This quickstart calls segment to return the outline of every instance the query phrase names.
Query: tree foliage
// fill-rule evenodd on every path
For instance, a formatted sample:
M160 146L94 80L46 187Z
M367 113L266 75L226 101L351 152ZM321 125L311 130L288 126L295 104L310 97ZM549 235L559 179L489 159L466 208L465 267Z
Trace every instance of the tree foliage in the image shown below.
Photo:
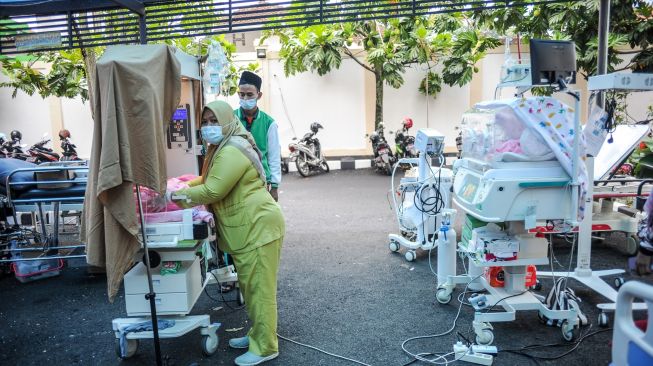
M16 57L0 56L2 71L8 78L7 82L0 83L0 87L13 88L12 97L16 96L19 90L31 95L37 94L44 98L50 96L73 98L79 95L83 101L90 99L89 90L94 90L92 74L96 57L100 57L105 47L94 47L66 51L42 52ZM171 24L192 24L196 15L213 16L216 20L225 15L215 13L210 4L203 1L197 1L192 13L176 14L175 9L188 6L188 2L183 4L172 2L158 6L148 7L149 16L148 37L155 41L149 43L164 43L174 46L187 53L200 57L206 55L209 42L219 42L225 51L229 62L237 48L222 35L206 37L178 38L171 40L164 40L172 30ZM103 33L125 36L136 36L135 30L125 28L119 20L126 15L122 12L110 11L98 12L98 18L103 20L100 27L94 23L95 29L85 29L85 25L77 25L73 27L75 33L83 34L89 31L97 33L97 37L104 37ZM236 93L238 77L243 70L257 70L258 63L252 63L245 66L237 66L230 62L227 79L227 84L223 90L229 95ZM0 20L0 35L7 29L19 29L25 33L31 32L25 23L20 24L9 20ZM44 61L50 68L44 72L34 67L36 61Z
M44 98L51 96L73 98L79 95L84 100L88 100L88 91L86 81L86 75L82 56L80 50L37 53L30 55L29 61L23 61L19 58L5 58L1 60L2 71L10 80L0 83L0 87L8 87L13 88L12 97L16 97L18 89L30 95L37 94ZM39 61L43 62L50 68L45 73L33 66Z
M599 0L579 1L481 11L474 14L474 18L481 24L501 34L520 33L523 39L534 38L556 38L573 40L577 48L577 61L578 67L585 77L596 74L598 58L598 40ZM608 68L609 72L617 71L617 67L623 60L624 54L631 53L635 55L625 68L651 71L653 64L653 4L644 0L612 0L610 9L609 62ZM635 51L623 51L624 46L630 46Z
M280 55L284 63L284 71L287 76L310 71L323 75L340 67L344 56L348 56L366 70L374 74L376 82L376 112L375 121L377 125L382 121L383 84L396 88L403 86L405 69L412 65L424 65L428 70L421 82L420 91L435 97L442 87L442 83L461 86L467 84L478 70L475 65L485 54L489 50L499 45L499 40L487 34L476 27L473 21L460 14L409 17L372 21L356 21L345 23L273 30L265 32L262 41L271 36L278 36L282 45Z

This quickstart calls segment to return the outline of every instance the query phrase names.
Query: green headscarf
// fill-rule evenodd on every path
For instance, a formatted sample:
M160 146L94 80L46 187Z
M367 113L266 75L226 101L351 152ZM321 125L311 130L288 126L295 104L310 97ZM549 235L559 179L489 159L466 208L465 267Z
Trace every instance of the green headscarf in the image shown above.
M221 101L214 101L207 104L203 109L209 109L216 116L218 123L222 128L222 132L224 137L218 145L211 145L208 150L202 170L202 174L206 180L207 172L214 157L222 148L228 144L237 148L251 161L258 172L261 179L266 183L266 176L261 161L261 154L251 134L247 131L238 118L234 115L233 110L228 103Z

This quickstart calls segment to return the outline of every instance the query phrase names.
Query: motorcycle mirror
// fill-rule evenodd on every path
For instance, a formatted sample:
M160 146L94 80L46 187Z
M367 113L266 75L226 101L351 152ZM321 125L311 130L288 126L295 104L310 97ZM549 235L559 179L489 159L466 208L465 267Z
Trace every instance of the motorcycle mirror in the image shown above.
M297 139L297 137L293 137L292 140L292 141L296 141Z
M391 134L391 135L395 133L392 131L390 131L389 134Z

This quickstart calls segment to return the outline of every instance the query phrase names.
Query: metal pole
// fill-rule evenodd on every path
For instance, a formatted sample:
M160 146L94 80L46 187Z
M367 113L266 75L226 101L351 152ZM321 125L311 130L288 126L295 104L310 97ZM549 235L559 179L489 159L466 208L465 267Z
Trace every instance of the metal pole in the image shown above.
M609 33L610 11L610 0L600 0L599 15L598 44L598 51L597 74L598 75L606 74L608 67L608 39ZM604 105L604 93L600 92L597 97L597 103L600 107Z
M143 14L144 15L139 15L139 38L140 44L147 44L147 35L146 26L145 15Z
M136 184L138 206L141 225L141 232L143 243L145 263L149 289L149 293L145 295L146 300L149 300L151 312L156 361L157 366L162 366L162 361L158 328L158 323L155 300L156 296L153 289L152 275L150 269L150 260L145 229L145 222L141 196L140 185Z

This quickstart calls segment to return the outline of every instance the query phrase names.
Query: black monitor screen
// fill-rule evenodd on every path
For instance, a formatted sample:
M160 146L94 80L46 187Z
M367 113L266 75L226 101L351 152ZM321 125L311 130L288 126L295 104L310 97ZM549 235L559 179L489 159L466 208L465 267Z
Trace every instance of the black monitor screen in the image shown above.
M532 73L532 85L548 85L556 83L561 77L566 84L571 84L575 83L576 73L576 57L575 44L571 41L546 40L530 39L530 53Z

